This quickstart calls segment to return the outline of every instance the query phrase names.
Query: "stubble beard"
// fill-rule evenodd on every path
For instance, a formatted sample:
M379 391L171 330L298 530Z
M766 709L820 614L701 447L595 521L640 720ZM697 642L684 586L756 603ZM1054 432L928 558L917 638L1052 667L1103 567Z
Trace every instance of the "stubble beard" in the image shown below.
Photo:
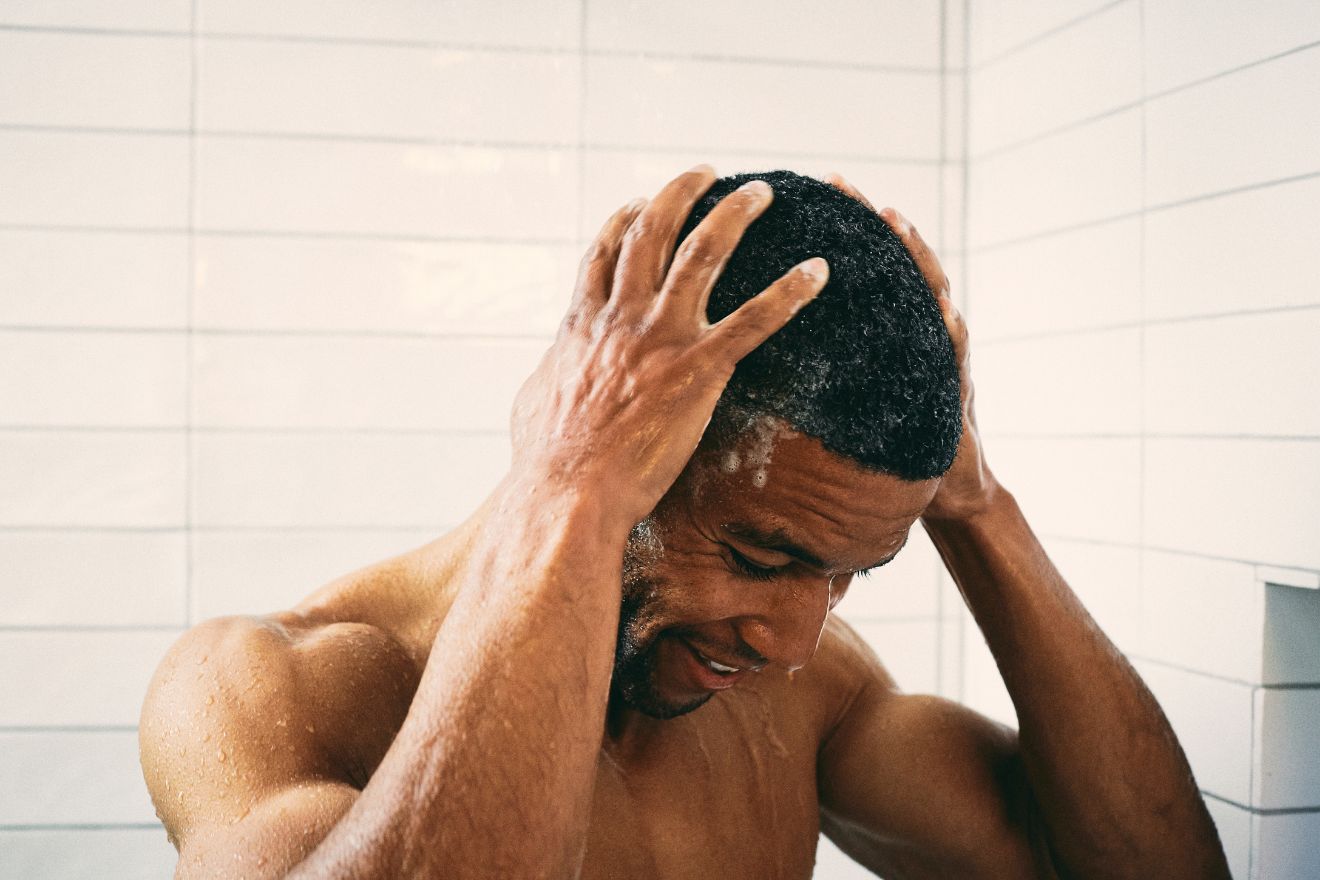
M681 703L664 699L654 682L658 662L657 645L663 630L653 630L648 634L648 623L655 615L658 594L656 582L648 575L663 552L652 515L634 526L625 548L621 606L609 700L612 705L623 705L651 718L666 720L686 714L705 704L714 694L709 694Z

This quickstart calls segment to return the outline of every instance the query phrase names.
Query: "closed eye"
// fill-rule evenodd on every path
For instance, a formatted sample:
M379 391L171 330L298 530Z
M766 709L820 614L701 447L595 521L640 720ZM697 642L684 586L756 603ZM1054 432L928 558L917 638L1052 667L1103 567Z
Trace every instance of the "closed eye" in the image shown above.
M775 578L782 572L783 568L761 566L752 562L731 547L728 547L731 557L736 567L747 576L755 580L767 581Z

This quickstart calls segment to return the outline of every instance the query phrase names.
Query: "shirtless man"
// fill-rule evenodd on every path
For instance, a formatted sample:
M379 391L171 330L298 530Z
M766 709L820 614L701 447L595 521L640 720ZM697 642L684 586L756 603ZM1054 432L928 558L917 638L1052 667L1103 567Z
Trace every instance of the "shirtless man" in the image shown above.
M206 621L183 636L164 658L148 693L140 726L142 765L158 812L179 852L178 878L810 878L820 831L884 878L1228 878L1225 858L1182 751L1153 697L1058 575L1009 494L986 467L973 417L967 334L938 261L907 222L887 209L879 221L851 187L779 174L735 188L702 165L610 218L583 261L573 301L555 342L515 399L511 470L468 521L433 543L330 584L287 613ZM769 251L734 247L773 201L788 211L790 194L810 212L812 198L844 200L841 227L878 248L887 274L915 278L935 332L926 336L932 391L905 414L863 413L887 432L930 421L927 462L879 469L830 451L803 425L838 384L821 381L792 420L761 415L731 433L711 418L736 369L784 326L812 327L809 306L832 270L822 259L806 260L710 324L711 291L730 258ZM920 518L988 641L1019 714L1020 734L939 697L903 694L868 647L830 612L858 571L891 559ZM705 217L674 251L688 214L701 201ZM841 285L850 255L830 255Z

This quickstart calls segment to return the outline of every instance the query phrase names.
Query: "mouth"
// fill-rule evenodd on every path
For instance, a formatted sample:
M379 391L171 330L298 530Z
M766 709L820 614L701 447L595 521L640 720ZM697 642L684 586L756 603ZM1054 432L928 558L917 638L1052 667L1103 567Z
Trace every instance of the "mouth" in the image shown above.
M682 645L686 650L681 652L683 664L688 678L700 689L714 691L730 688L750 672L756 670L729 665L713 659L705 655L689 642L684 639L680 639Z

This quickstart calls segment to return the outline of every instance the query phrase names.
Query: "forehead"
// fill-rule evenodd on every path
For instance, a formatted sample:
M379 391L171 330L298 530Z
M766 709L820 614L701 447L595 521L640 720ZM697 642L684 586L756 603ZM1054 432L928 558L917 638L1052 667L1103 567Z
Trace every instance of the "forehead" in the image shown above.
M803 546L820 551L816 554L826 561L848 563L839 567L864 567L900 547L910 527L922 513L938 486L938 480L910 481L873 471L828 450L815 438L796 432L777 420L763 419L731 445L704 447L694 458L694 503L714 520L715 529L729 522L753 525L763 531L780 530L801 538Z

